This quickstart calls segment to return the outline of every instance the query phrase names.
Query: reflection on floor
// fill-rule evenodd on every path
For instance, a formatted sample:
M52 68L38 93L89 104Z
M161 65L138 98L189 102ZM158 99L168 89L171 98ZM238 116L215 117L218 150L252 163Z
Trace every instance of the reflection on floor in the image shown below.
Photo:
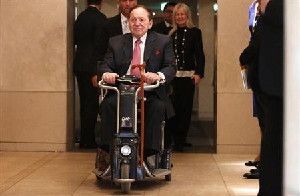
M191 143L193 147L186 148L185 147L184 152L191 152L210 153L214 153L216 152L214 140L215 140L215 136L214 121L200 121L195 119L191 121L190 129L188 133L187 140L187 142Z
M119 187L116 186L107 181L101 182L97 182L96 178L92 173L95 155L94 151L83 151L79 152L56 153L38 152L0 152L0 195L18 195L22 196L33 195L76 195L112 195L121 194ZM250 169L243 165L248 160L252 159L255 155L238 155L187 153L173 153L173 160L174 165L172 173L172 182L166 182L163 178L149 179L139 182L133 184L131 194L136 195L203 195L203 196L256 195L258 190L258 181L243 179L242 175Z

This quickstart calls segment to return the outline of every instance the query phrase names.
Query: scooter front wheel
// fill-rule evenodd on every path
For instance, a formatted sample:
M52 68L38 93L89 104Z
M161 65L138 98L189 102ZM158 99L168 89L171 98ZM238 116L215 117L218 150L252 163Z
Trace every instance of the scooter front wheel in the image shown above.
M122 164L121 167L121 179L129 179L129 176L130 168L128 164ZM121 188L122 192L126 193L130 193L129 192L131 188L131 182L124 182L122 183L121 184Z
M171 174L167 174L169 175L165 175L165 180L167 181L171 181Z

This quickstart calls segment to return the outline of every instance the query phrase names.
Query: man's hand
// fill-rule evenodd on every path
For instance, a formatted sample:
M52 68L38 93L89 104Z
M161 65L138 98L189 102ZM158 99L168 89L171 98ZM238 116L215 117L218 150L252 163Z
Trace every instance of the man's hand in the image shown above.
M270 0L261 0L259 1L260 5L260 8L262 13L264 13L267 5L268 4Z
M97 75L95 75L91 78L91 82L94 87L98 87Z
M156 73L148 72L144 74L146 81L147 84L153 84L155 82L160 80L161 79L159 75Z
M200 82L201 78L199 75L193 75L192 78L194 81L195 86L196 85Z
M241 65L240 63L240 66L241 70L246 69L248 67L245 65Z
M111 73L107 72L103 74L102 77L103 81L110 84L115 84L116 78L117 77L119 77L119 75L115 73Z

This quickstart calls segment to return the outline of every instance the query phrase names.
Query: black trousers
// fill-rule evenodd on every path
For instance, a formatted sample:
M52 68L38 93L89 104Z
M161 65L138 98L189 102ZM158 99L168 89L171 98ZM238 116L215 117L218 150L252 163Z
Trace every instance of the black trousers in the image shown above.
M279 97L273 96L268 95L263 93L259 93L259 101L261 104L264 114L264 119L263 117L265 127L262 138L261 149L260 171L259 188L259 196L282 196L283 170L283 99Z
M80 101L80 121L81 125L80 136L80 144L81 146L90 145L95 145L95 124L96 122L99 109L99 97L98 88L94 87L91 82L91 75L86 72L78 72L74 75L76 75L78 85Z
M193 105L193 101L195 89L195 86L192 79L188 77L176 77L172 82L173 91L171 97L171 99L175 109L175 116L168 120L167 119L166 125L166 129L167 135L171 134L175 145L178 146L183 146L186 141L187 136L190 126L191 117Z
M153 150L157 151L160 150L161 146L162 137L161 132L161 125L165 118L166 112L166 107L163 101L158 98L156 94L153 94L149 96L148 95L145 104L145 150ZM100 126L100 146L107 146L111 144L112 139L113 135L116 131L117 125L116 121L117 115L117 97L115 93L111 94L108 94L101 103L100 108L101 121Z
M252 115L256 117L257 117L261 133L261 137L263 136L264 128L265 130L264 119L264 111L261 105L261 102L259 100L259 91L253 91L253 106L254 104L253 110L255 110L254 114Z

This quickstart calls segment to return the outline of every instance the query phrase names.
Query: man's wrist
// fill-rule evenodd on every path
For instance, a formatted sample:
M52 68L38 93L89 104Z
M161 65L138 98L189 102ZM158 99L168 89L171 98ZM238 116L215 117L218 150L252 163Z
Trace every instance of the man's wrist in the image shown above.
M159 80L160 83L165 83L165 75L161 72L157 72L157 74L160 78L160 82Z

